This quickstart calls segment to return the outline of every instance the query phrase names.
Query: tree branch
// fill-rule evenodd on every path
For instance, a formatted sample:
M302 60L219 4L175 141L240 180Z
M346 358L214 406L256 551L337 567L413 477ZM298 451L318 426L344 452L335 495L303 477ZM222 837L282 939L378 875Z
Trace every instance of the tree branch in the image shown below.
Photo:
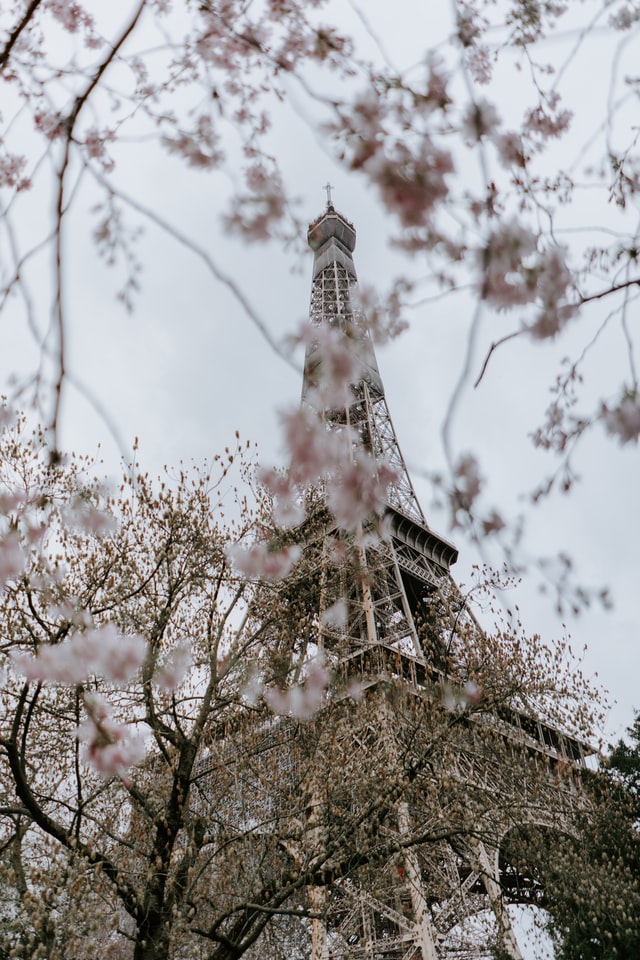
M2 72L7 64L12 50L24 30L28 25L32 17L42 0L32 0L25 12L23 16L10 35L0 55L0 72Z

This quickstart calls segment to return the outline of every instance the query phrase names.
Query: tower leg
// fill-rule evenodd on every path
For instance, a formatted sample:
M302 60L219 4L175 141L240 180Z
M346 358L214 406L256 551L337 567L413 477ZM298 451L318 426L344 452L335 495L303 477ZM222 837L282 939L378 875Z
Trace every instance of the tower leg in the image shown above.
M481 869L481 877L496 920L499 942L505 955L515 960L523 960L523 956L520 950L511 922L498 880L497 855L490 857L485 845L480 841L475 841L472 845L473 852Z
M405 855L405 869L409 886L414 918L415 942L421 948L422 960L437 960L435 936L427 903L424 895L417 857L414 851L408 848ZM401 801L398 807L398 825L401 836L407 836L410 831L410 826L408 806L405 801Z
M329 954L326 923L321 919L316 917L312 921L312 931L311 960L329 960ZM314 887L309 890L308 896L309 904L313 913L323 913L326 900L326 892L323 888Z

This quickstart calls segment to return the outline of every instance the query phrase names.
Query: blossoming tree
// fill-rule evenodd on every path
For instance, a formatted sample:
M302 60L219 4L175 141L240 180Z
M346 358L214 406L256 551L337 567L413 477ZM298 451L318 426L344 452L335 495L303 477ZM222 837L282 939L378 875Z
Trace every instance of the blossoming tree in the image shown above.
M211 475L184 474L156 485L136 470L117 493L107 494L92 477L92 463L76 459L51 466L43 434L28 436L21 421L5 429L0 440L3 521L12 538L12 568L4 567L0 639L4 670L0 723L0 885L4 907L1 945L11 954L63 960L110 956L124 960L173 960L183 956L230 960L268 943L274 957L309 939L309 922L331 922L330 906L345 880L356 883L370 870L395 871L415 844L439 897L437 862L446 843L494 842L520 817L524 795L543 815L572 816L565 771L527 760L488 718L514 708L535 712L542 703L548 721L585 738L594 719L590 690L568 662L562 645L552 651L518 628L484 636L454 598L425 629L441 647L440 665L419 700L393 672L367 689L344 674L330 650L324 662L317 657L317 514L312 509L297 536L302 548L292 557L280 548L292 531L270 532L263 494L238 485L238 509L225 527L220 516L234 507L220 492L230 484L241 450L227 452ZM282 580L282 561L256 576L238 574L228 558L255 563L254 546L271 542L270 553L295 564L292 575ZM390 829L400 797L425 811L412 829ZM402 737L396 757L380 731L380 711L390 714ZM452 776L452 756L487 765L483 777ZM326 611L337 622L340 610Z

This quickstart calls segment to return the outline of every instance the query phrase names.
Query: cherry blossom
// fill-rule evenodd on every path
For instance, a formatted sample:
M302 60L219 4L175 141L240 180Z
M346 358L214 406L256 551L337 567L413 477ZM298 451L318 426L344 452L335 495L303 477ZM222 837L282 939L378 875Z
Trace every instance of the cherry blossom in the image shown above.
M20 654L14 656L14 665L30 680L79 684L94 675L118 682L125 682L131 679L142 665L146 654L146 642L139 636L122 636L112 624L102 626L74 634L71 638L57 645L42 645L35 658Z
M23 176L23 172L27 162L26 156L12 154L2 151L0 154L0 187L10 187L15 188L17 192L28 188L31 184L29 179ZM2 142L0 139L0 150L2 147Z
M191 650L189 644L180 644L172 649L155 670L153 676L154 683L166 691L173 691L178 687L185 677L192 662Z
M561 137L568 129L572 118L572 111L559 109L559 96L556 92L547 98L547 108L541 105L529 110L525 116L523 127L523 132L531 136L536 136L544 140Z
M474 680L470 680L460 686L449 683L443 683L441 690L441 698L444 708L449 711L455 713L460 713L476 706L483 700L483 692L480 686Z
M471 143L479 141L485 137L493 135L500 123L499 115L494 105L485 99L470 103L462 118L462 131L466 139Z
M345 600L339 600L323 611L322 621L325 626L336 629L340 629L347 625L348 618L348 606Z
M399 474L396 468L373 456L362 448L356 448L352 462L331 479L328 490L327 503L339 526L348 530L354 530L373 514L381 514L385 508L389 486L398 480Z
M500 161L507 169L512 167L521 168L525 168L527 161L527 156L522 138L517 132L510 131L493 135L492 140L496 148Z
M444 199L448 192L447 176L455 170L451 152L440 147L427 136L423 136L414 151L404 142L397 141L385 152L379 150L365 163L363 168L370 179L378 188L382 199L389 211L396 215L404 227L417 227L426 225L437 202Z
M454 486L449 495L451 508L452 526L460 525L460 513L468 514L472 509L474 503L480 494L482 487L482 480L477 459L471 454L465 454L459 458L455 468L454 481Z
M330 681L330 676L324 665L322 658L318 658L308 667L305 682L300 685L295 685L285 690L274 687L267 688L263 695L266 703L274 713L296 717L303 720L310 719L320 708Z
M82 697L88 717L78 728L76 735L83 745L86 760L103 778L108 779L115 776L123 777L130 767L142 761L146 752L143 740L133 733L131 725L114 722L109 704L98 693L86 691Z
M86 148L88 156L92 159L99 160L104 171L109 172L113 170L115 165L113 160L107 153L106 144L115 140L115 136L114 131L110 130L101 131L95 127L91 127L86 132L84 136L84 144Z
M93 18L74 0L50 0L47 4L47 8L69 33L74 33L82 28L91 31L94 24Z
M165 135L162 141L170 152L182 156L190 166L203 169L218 167L224 158L224 153L220 147L218 135L209 116L203 114L197 120L193 131L182 130L176 135Z
M363 332L352 323L345 329L328 324L316 325L305 323L300 330L296 340L312 350L311 356L314 368L306 372L313 389L306 394L305 400L319 410L335 408L348 405L352 397L351 385L357 382L363 373L364 365L364 347Z
M278 579L286 577L302 554L299 546L294 545L279 549L270 542L263 542L248 546L237 544L228 546L226 550L227 555L236 569L245 576L251 578Z
M554 247L540 256L538 263L537 293L541 308L534 322L526 326L527 331L537 339L554 338L576 314L578 309L577 305L566 301L573 284L572 275L566 263L566 250Z
M115 518L103 507L97 507L92 501L90 495L79 493L61 512L65 524L71 529L77 529L89 534L93 534L97 536L103 536L114 531L116 527Z
M26 563L26 558L18 537L15 533L11 532L5 538L0 540L0 590L9 581L20 575L23 571Z
M525 271L524 265L537 250L537 236L514 217L493 229L489 235L486 245L478 254L477 261L483 272L480 284L480 295L497 309L506 309L529 302L535 297L536 287L536 278L534 273Z
M333 470L343 462L355 437L353 431L346 429L339 431L331 429L314 409L305 404L297 410L281 414L281 421L284 431L284 440L286 449L291 459L290 478L293 483L302 486L315 482L327 472Z
M600 415L608 433L616 437L622 445L629 443L637 443L640 436L640 396L637 389L625 391L619 403L613 407L603 404Z

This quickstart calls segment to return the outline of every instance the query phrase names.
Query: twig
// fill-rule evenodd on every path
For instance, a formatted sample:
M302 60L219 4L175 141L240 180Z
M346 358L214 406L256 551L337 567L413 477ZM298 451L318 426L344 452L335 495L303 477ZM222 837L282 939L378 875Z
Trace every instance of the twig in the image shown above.
M495 349L497 348L506 342L519 336L523 333L523 330L518 330L506 335L498 341L494 341L491 345L483 363L479 376L473 385L474 389L478 387L486 371L490 359Z

